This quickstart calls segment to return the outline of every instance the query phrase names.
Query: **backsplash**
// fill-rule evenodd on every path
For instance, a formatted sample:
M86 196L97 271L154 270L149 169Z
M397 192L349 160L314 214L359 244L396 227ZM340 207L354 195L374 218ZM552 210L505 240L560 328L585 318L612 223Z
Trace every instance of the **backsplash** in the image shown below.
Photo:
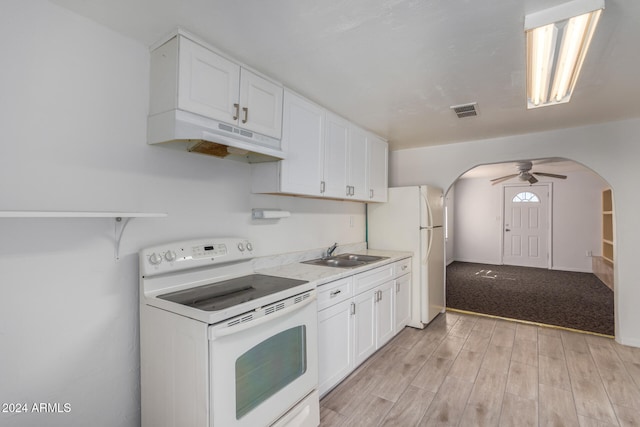
M287 253L269 256L255 258L253 261L253 266L254 270L276 267L281 265L295 263L320 258L325 255L328 244L327 247L304 251ZM334 254L337 255L343 253L367 250L366 242L361 242L342 245L338 245Z

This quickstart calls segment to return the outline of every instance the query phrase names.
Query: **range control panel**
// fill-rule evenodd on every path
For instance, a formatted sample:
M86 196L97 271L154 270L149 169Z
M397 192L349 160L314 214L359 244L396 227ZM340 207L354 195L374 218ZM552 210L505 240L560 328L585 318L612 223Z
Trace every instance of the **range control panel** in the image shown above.
M141 275L148 276L204 266L226 263L243 260L248 260L254 257L254 249L251 242L243 238L213 238L173 242L144 249L139 252Z

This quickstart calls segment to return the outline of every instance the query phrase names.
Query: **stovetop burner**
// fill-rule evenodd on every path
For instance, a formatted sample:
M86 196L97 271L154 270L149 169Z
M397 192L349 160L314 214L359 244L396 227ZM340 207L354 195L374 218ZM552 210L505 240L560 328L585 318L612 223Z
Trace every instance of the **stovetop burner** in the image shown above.
M307 281L257 274L240 277L161 295L158 298L206 311L218 311L297 286L307 283Z

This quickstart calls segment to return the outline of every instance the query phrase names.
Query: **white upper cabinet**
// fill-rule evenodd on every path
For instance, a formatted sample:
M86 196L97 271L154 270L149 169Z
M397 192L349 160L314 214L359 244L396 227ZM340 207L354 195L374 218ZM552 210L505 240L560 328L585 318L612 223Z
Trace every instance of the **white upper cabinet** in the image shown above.
M282 113L283 91L282 87L231 61L204 46L189 39L182 34L179 34L152 52L151 64L152 72L151 83L152 87L150 111L150 115L160 113L177 108L230 124L275 138L280 139L282 131Z
M324 175L325 191L323 195L327 197L363 200L368 197L367 178L367 140L365 131L354 126L346 120L330 112L326 112L326 124L324 166Z
M322 194L323 161L324 149L324 109L289 91L286 91L284 103L283 134L282 142L284 151L287 152L287 160L272 164L256 165L266 168L280 167L279 177L280 181L279 191L288 193L318 196ZM256 180L256 174L252 177Z
M334 114L326 112L326 129L324 145L324 171L323 175L324 187L324 196L335 198L344 198L349 196L348 181L348 147L350 132L349 128L350 126L349 122Z
M281 138L282 126L283 100L283 88L259 76L242 67L240 75L240 81L239 126L249 129L262 134L276 138Z
M288 154L286 159L276 163L257 163L252 165L252 192L257 193L281 193L369 202L386 201L387 179L387 145L385 141L289 90L285 90L284 101L282 148Z
M238 102L240 82L240 66L230 61L194 42L179 35L178 96L178 108L184 110L229 123L237 123L236 110L235 106Z
M351 128L351 138L349 143L348 156L349 171L348 178L348 184L350 187L350 196L355 199L360 200L367 199L368 195L367 180L367 154L368 150L367 141L367 135L365 131L352 125Z
M368 194L369 201L374 202L387 202L388 176L388 143L372 134L368 134L368 147L367 151L368 159L368 185L369 189Z

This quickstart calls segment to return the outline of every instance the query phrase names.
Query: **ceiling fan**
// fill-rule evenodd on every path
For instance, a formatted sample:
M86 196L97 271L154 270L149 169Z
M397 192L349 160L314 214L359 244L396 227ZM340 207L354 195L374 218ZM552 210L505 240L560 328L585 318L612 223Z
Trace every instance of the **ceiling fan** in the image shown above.
M516 165L518 173L508 175L497 178L491 180L492 185L494 185L512 178L517 177L522 181L527 181L531 184L534 184L538 182L538 180L534 175L542 176L560 179L565 179L568 177L565 175L553 174L549 173L539 172L531 172L532 164L529 160L528 162L520 162Z

